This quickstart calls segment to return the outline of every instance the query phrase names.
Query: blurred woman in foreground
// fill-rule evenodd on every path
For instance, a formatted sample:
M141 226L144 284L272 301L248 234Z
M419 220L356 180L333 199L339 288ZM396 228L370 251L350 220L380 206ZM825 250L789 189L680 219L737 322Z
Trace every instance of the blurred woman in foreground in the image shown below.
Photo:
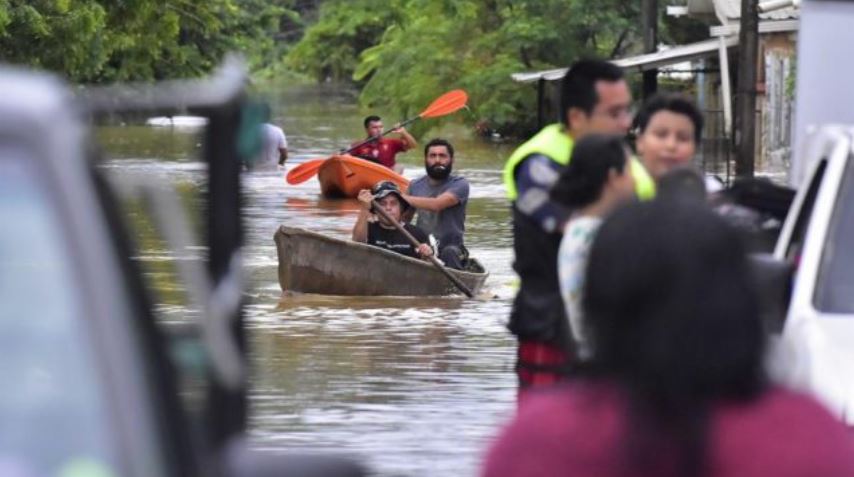
M622 208L601 226L590 253L582 305L593 354L576 380L531 396L489 452L483 475L487 477L520 476L826 476L854 475L854 447L846 429L812 399L767 383L763 371L763 334L743 247L736 233L711 211L695 201L655 201Z

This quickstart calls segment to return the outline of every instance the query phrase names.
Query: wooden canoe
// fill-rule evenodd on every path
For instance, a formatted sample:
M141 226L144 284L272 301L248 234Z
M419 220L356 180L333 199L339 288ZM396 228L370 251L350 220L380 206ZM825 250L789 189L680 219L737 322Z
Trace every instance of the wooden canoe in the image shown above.
M370 189L377 183L384 180L394 181L402 191L407 191L409 180L383 165L348 155L334 155L325 161L318 170L318 176L322 194L327 197L340 198L338 197L355 198L361 189Z
M433 296L459 294L458 289L438 270L430 263L366 244L333 238L299 228L280 226L274 236L277 249L279 282L283 292L296 292L335 295L360 296ZM472 259L477 272L449 270L476 295L482 287L488 274L478 262Z

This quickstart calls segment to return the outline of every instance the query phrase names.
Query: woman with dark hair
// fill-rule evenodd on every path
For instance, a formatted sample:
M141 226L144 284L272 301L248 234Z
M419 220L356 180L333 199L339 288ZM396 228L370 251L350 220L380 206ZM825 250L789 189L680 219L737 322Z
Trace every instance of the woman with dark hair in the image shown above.
M581 138L575 147L572 160L562 172L551 192L551 199L573 211L565 227L557 258L560 289L569 321L569 327L576 350L576 356L583 359L588 353L582 319L581 300L587 256L594 237L604 217L620 204L636 197L634 179L627 166L630 160L628 147L620 136L592 134Z
M744 250L737 233L706 207L695 202L656 200L619 209L601 226L590 253L583 304L593 352L576 379L559 388L529 396L514 421L491 448L483 473L484 477L601 476L746 476L854 476L854 447L848 430L812 399L767 383L763 370L764 335L757 312L757 297L750 280Z

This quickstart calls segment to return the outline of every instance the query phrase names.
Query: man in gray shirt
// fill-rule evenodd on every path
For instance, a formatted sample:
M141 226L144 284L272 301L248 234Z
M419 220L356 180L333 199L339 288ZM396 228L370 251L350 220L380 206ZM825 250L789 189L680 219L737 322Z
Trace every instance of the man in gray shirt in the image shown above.
M450 268L463 269L467 255L463 238L465 227L466 207L469 194L469 183L465 178L451 175L454 157L454 147L446 140L436 138L427 143L424 150L426 175L411 182L407 194L402 195L404 199L417 209L417 226L438 239L439 258Z

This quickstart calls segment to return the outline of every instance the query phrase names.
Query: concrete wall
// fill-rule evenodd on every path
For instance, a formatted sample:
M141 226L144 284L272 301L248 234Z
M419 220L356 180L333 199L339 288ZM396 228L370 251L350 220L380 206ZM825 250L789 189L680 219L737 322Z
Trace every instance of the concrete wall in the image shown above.
M790 164L791 154L794 92L789 89L790 78L794 73L796 38L795 33L776 33L763 35L760 40L760 61L757 105L759 109L759 121L757 131L757 168L779 171L788 170Z

